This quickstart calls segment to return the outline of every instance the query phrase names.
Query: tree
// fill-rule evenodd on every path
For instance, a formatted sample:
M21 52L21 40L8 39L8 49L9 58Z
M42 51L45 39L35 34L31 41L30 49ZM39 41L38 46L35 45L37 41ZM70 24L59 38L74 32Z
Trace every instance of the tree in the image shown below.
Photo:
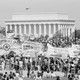
M6 36L6 29L4 27L0 27L0 33L5 36Z
M80 39L80 30L75 30L72 34L73 39L74 38L76 38Z
M39 37L42 39L45 37L42 35Z
M8 55L7 56L7 57L9 60L12 56L13 58L16 53L14 51L10 51Z
M49 35L46 35L45 37L46 41L49 37Z
M44 36L42 34L39 39L40 39L41 43L44 39Z
M63 36L61 32L62 31L57 31L53 37L57 38L61 38Z

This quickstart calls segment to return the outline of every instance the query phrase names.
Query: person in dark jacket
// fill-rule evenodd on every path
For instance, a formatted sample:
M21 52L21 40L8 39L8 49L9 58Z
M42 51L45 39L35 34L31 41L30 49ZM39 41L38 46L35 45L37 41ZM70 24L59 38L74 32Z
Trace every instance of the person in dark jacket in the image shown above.
M30 74L31 65L30 61L28 61L27 66L27 71L28 69L27 76L28 78Z

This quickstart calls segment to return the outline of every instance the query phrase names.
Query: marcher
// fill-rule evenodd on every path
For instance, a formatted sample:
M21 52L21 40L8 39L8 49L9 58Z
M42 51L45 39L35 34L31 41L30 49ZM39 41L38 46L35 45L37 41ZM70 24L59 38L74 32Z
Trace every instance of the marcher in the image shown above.
M29 78L31 68L31 64L30 61L28 61L27 65L27 69L28 73L27 71L27 75Z

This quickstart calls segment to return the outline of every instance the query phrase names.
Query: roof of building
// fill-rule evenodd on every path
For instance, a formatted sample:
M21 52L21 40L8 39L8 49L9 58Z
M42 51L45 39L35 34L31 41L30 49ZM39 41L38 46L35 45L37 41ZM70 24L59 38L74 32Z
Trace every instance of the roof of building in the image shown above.
M73 22L74 24L75 20L69 19L69 17L67 13L60 13L46 12L42 12L40 13L16 13L12 14L12 19L10 20L5 20L6 23L11 22L11 23L18 22Z
M66 14L60 13L39 13L31 14L33 13L29 13L25 14L13 14L12 16L12 20L68 20L69 18L70 17Z

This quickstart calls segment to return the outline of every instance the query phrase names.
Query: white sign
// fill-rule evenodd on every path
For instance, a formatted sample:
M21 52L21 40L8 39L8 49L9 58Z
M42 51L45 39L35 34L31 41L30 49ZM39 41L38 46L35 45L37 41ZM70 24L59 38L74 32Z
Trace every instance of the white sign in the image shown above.
M29 42L31 43L26 43L22 44L22 49L25 50L33 50L40 51L42 48L42 44L37 43L33 43Z
M10 44L6 43L3 45L3 49L6 51L10 50L11 47Z
M46 55L47 57L54 56L58 56L59 58L59 56L63 58L67 58L67 56L69 53L69 52L68 48L62 48L52 47L52 46L48 44L48 50Z
M69 49L69 53L71 57L79 56L80 52L80 45L72 45L71 49L70 47Z

